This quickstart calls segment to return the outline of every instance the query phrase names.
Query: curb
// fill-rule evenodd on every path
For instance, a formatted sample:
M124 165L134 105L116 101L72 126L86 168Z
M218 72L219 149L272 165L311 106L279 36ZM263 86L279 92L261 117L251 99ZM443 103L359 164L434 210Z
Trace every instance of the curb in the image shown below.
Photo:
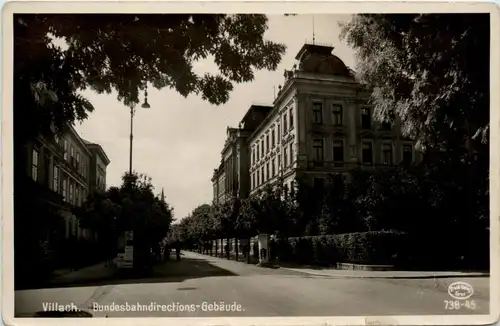
M283 269L301 273L313 276L332 278L336 279L341 278L352 278L357 279L355 278L376 279L423 279L456 278L475 278L490 277L490 274L486 273L482 274L462 275L432 275L410 276L406 276L390 275L384 276L346 275L336 275L320 273L311 273L306 271L302 271L297 269L293 269L282 267L279 269Z

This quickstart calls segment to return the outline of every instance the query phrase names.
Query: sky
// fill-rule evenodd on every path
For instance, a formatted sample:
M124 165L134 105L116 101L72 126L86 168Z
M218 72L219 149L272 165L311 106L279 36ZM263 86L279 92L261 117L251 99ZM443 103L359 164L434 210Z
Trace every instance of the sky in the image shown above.
M157 90L149 87L148 94L149 109L138 108L134 119L133 170L151 177L156 193L161 193L163 187L166 200L174 210L174 219L182 219L198 206L205 203L211 203L213 196L213 189L211 179L213 171L219 164L228 126L237 127L242 117L252 104L272 104L275 88L284 83L284 70L292 68L297 53L306 41L311 42L314 34L316 43L324 43L334 46L333 53L343 60L347 66L355 69L354 51L344 42L339 40L340 29L337 22L350 20L348 15L299 15L295 16L273 15L268 17L268 29L264 38L287 45L287 51L276 71L272 72L265 70L256 72L254 81L248 83L236 84L227 103L219 106L212 105L196 95L191 95L185 98L171 89ZM101 145L105 151L111 162L107 168L107 187L121 185L121 177L129 169L130 109L117 100L116 93L100 94L89 91L82 94L94 105L95 110L84 122L76 124L75 128L83 138ZM200 74L217 71L217 66L209 60L196 63L194 70Z

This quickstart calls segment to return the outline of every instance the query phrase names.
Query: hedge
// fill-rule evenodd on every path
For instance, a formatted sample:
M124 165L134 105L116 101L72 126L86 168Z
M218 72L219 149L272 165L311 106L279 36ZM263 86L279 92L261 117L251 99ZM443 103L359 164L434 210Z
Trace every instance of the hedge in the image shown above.
M399 231L372 231L370 232L365 232L330 235L296 237L276 240L271 242L271 246L277 250L272 254L279 260L285 262L290 262L302 264L309 264L329 266L334 265L340 262L361 264L396 265L401 263L401 258L408 256L409 243L407 234Z

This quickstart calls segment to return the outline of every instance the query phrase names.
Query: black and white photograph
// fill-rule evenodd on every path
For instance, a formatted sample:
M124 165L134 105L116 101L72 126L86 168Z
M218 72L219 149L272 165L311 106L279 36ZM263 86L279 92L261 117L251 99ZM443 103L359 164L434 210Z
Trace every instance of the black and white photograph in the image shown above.
M400 2L383 14L356 5L349 14L342 6L275 4L272 11L264 4L228 4L178 5L169 11L166 3L141 8L139 3L108 3L101 13L98 2L74 5L70 1L47 4L6 4L3 13L4 34L13 39L3 41L4 71L2 136L3 226L3 317L6 324L21 324L32 318L130 318L175 317L171 320L211 318L212 323L239 324L244 318L261 318L256 324L306 324L299 317L331 323L347 317L378 325L386 323L421 323L424 317L432 324L498 322L498 212L490 198L498 198L497 118L499 77L498 6L485 4L478 6L422 4L421 11L408 12Z

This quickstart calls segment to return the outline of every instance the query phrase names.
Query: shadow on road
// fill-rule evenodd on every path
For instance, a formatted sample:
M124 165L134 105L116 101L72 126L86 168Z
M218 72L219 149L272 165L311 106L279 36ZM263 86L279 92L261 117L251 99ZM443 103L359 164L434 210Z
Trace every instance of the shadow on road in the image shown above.
M72 277L71 274L60 277L36 288L52 288L75 287L103 286L108 285L131 284L159 283L172 282L182 282L188 279L211 277L232 276L237 276L237 274L213 265L209 261L199 258L193 259L184 257L179 261L172 260L140 271L124 269L120 270L107 266L107 270L103 270L101 274L93 275L76 275Z

